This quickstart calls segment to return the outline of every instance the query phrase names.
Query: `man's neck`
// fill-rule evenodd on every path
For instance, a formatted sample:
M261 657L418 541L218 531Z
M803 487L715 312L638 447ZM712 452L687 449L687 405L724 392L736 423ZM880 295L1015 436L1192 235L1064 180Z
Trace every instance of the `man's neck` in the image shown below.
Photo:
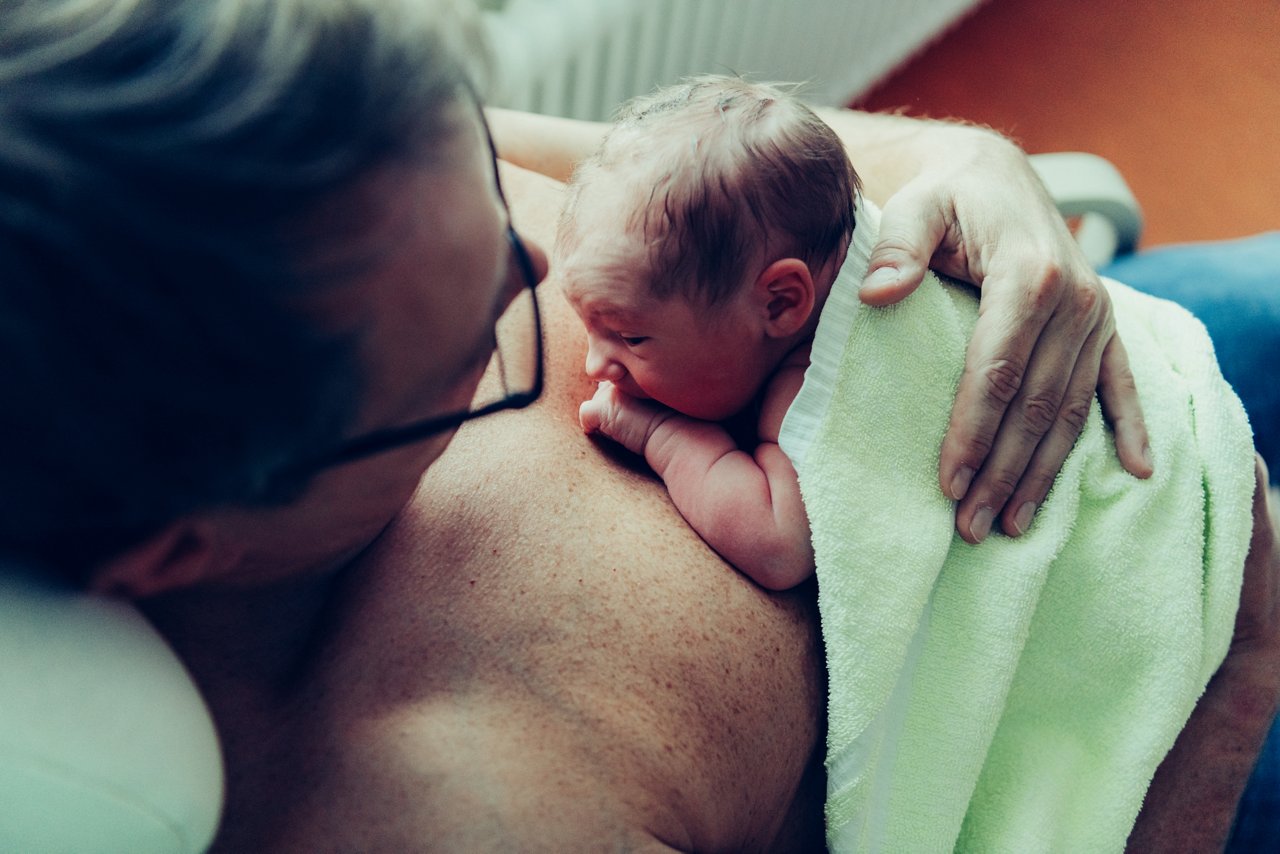
M139 606L184 661L212 712L222 749L227 780L223 822L215 849L240 850L243 840L267 838L278 820L279 792L287 790L287 783L277 778L294 767L291 752L307 705L308 687L317 671L345 574L333 573L303 576L259 588L193 588L147 600Z
M256 686L267 692L284 689L302 673L327 623L330 602L342 576L339 572L301 576L258 587L226 587L204 586L164 594L140 603L141 609L174 648L205 692L237 685L247 689Z

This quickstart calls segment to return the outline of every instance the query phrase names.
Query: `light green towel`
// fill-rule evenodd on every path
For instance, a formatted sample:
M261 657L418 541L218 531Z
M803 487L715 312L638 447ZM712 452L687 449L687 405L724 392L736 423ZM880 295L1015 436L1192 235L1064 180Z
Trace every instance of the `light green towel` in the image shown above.
M1156 474L1143 482L1122 470L1096 402L1088 423L1027 535L1015 540L996 535L973 547L954 534L954 508L937 486L938 455L978 305L973 290L928 277L916 293L894 308L861 307L856 294L878 226L879 212L863 206L849 257L822 315L803 389L784 421L781 443L796 464L813 534L829 679L827 838L832 851L1106 852L1122 850L1152 775L1229 646L1251 525L1252 442L1243 409L1219 374L1204 328L1183 309L1108 282L1149 425Z

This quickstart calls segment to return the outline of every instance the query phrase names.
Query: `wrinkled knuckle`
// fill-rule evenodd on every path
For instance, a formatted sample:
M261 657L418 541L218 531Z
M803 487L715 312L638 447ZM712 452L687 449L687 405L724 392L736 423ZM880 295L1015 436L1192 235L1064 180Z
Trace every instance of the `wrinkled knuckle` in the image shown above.
M947 436L954 459L976 469L989 455L994 447L995 429L987 425L972 424L961 420L957 411L953 416L948 428Z
M1041 263L1029 289L1030 297L1034 306L1040 310L1048 310L1061 300L1065 282L1063 268L1057 263L1050 261L1046 261Z
M1091 408L1091 398L1082 398L1067 401L1058 412L1058 420L1064 424L1073 434L1077 435L1083 431Z
M1050 490L1056 478L1056 474L1037 471L1026 474L1020 485L1024 495L1038 503L1043 500Z
M997 499L996 504L1003 504L1013 493L1019 483L1019 478L1016 473L1009 471L998 471L992 473L986 483L986 490Z
M1115 319L1111 296L1107 289L1100 279L1094 276L1090 285L1086 290L1089 302L1089 309L1098 322L1109 332L1114 330Z
M1113 338L1117 333L1114 314L1111 310L1109 302L1103 311L1098 312L1091 322L1091 324L1100 334L1099 340L1105 344Z
M1028 431L1038 436L1045 434L1053 426L1059 415L1060 401L1055 397L1043 394L1035 394L1027 396L1023 401L1022 408L1023 418Z
M1075 296L1075 309L1077 317L1083 321L1091 321L1096 318L1102 306L1104 295L1100 286L1086 285L1076 289Z
M991 362L984 370L982 376L987 395L1007 406L1014 398L1020 389L1022 384L1024 374L1022 366L1011 360L1003 359Z
M994 437L982 436L978 436L973 438L968 444L968 452L963 459L971 461L978 460L985 460L991 453L994 448Z
M1136 380L1132 371L1126 364L1124 367L1116 369L1115 373L1114 382L1122 389L1128 392L1136 393L1137 387Z
M869 258L869 266L874 266L888 262L898 262L914 254L915 248L903 234L886 234L882 232L880 239Z

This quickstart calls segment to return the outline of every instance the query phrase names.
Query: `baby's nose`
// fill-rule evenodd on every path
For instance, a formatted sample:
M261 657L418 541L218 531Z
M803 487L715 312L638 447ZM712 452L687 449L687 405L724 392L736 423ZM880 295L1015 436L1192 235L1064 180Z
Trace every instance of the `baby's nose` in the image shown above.
M607 349L592 337L589 341L585 364L585 372L589 378L597 382L606 380L615 382L624 376L625 370L622 365L608 355Z

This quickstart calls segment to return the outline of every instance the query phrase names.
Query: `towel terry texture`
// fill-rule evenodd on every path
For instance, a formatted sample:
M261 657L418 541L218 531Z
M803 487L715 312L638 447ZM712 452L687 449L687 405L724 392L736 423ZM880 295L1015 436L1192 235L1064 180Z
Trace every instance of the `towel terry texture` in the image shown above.
M1246 415L1219 372L1202 325L1180 307L1107 282L1151 434L1155 476L1142 482L1123 471L1096 401L1081 435L1027 534L1017 539L996 535L973 547L954 534L954 506L938 490L938 456L977 311L976 292L930 275L913 295L892 308L864 308L856 296L879 225L879 211L863 203L849 256L822 314L803 388L785 419L780 443L795 463L812 530L829 677L827 840L832 851L1106 852L1121 851L1153 774L1229 646L1251 526L1254 455Z

